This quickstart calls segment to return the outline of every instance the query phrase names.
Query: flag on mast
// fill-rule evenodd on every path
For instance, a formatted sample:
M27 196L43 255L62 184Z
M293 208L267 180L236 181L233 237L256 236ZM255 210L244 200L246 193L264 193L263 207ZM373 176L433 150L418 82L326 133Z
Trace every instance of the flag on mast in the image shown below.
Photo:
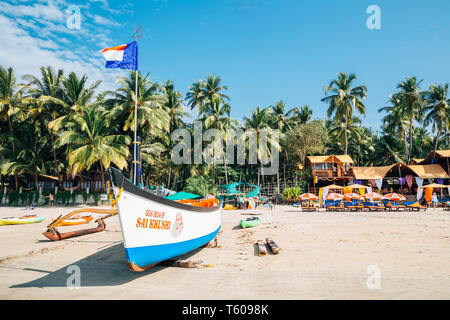
M137 42L133 40L133 42L126 44L104 49L100 51L103 55L106 60L106 68L117 68L126 69L137 70L138 65L138 61Z

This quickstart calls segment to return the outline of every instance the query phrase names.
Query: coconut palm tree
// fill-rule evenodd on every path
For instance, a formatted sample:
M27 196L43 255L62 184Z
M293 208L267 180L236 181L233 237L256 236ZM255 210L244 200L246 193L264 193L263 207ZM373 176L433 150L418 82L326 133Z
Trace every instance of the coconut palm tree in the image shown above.
M17 133L17 136L12 136L9 138L17 147L17 157L6 162L2 166L2 170L4 174L8 174L23 175L28 174L32 176L34 180L36 189L39 190L38 180L38 176L42 171L46 165L48 157L48 142L47 137L40 135L39 130L32 124L24 121Z
M214 96L203 105L199 109L199 115L204 125L205 129L215 129L219 131L222 137L223 141L230 141L227 138L227 130L235 127L239 124L237 120L230 118L231 106L227 103L225 103L221 96ZM224 165L225 175L225 179L227 185L228 183L227 164L225 151L224 153L222 149L222 157ZM216 174L215 160L216 156L213 154L213 180L215 183L215 172ZM218 141L213 141L214 145L217 146ZM215 147L213 147L213 152L214 154Z
M166 98L163 106L168 114L170 121L169 128L168 132L173 132L173 130L184 127L185 125L183 122L183 117L188 117L191 115L184 111L183 108L184 103L181 92L174 89L174 85L172 81L167 80L162 88L162 93Z
M404 161L409 158L408 135L409 122L408 118L405 113L404 114L402 105L398 103L398 100L395 94L390 96L390 100L389 101L392 105L380 108L379 113L384 111L388 113L382 120L384 132L388 133L394 137L397 137L399 141L402 141L404 148Z
M435 85L430 85L429 91L424 92L424 112L427 114L424 120L424 124L427 125L432 124L433 130L437 130L434 148L435 154L438 147L439 139L440 136L443 131L448 131L449 127L450 117L450 110L449 108L450 100L447 96L448 90L448 84L442 85L439 84Z
M189 90L186 95L186 100L188 100L188 104L192 110L197 107L197 108L201 107L202 104L204 99L203 83L204 81L203 80L199 80L199 81L193 83L189 88Z
M112 127L108 127L104 120L105 116L105 112L98 107L92 106L81 107L81 114L77 114L73 115L70 125L70 129L63 131L57 141L57 146L67 145L69 150L67 155L70 172L74 175L84 170L89 170L93 165L98 163L100 167L103 187L104 187L104 169L109 167L112 162L120 169L127 168L127 159L130 153L128 147L131 141L130 136L119 134Z
M170 118L167 110L163 107L167 99L160 90L160 85L152 82L147 73L144 77L140 72L138 75L136 88L135 70L130 72L128 77L119 77L116 82L123 86L114 91L107 91L102 95L103 105L108 109L107 118L108 122L114 122L123 124L121 132L125 134L131 134L135 129L135 103L137 103L137 116L136 114L137 123L136 127L140 135L148 135L157 136L162 138L167 134L170 124ZM133 165L130 170L130 176L132 176ZM134 92L137 87L137 96Z
M344 122L344 133L345 141L344 154L347 154L348 150L348 125L353 116L354 111L357 111L363 115L365 114L365 106L362 100L365 100L367 96L367 90L365 86L352 87L352 83L357 79L356 75L352 73L348 75L345 73L339 73L337 79L331 81L329 85L325 87L325 95L327 95L330 91L332 94L320 100L329 104L327 112L328 117L331 117L334 113L334 120L337 122Z
M21 103L22 96L23 94L22 90L17 90L16 81L15 82L14 72L12 68L5 69L0 66L0 121L6 121L8 124L9 131L12 136L14 134L13 117L16 114L20 111ZM14 143L14 140L10 140L12 144L11 146L14 159L16 156L16 147ZM18 179L17 174L14 175L15 185L15 190L18 191Z
M249 137L254 134L256 134L256 139L249 139L249 150L256 150L257 159L260 163L261 174L262 173L263 163L269 157L272 150L260 144L260 135L265 134L267 138L267 142L272 148L276 148L279 152L280 148L278 140L275 136L275 131L271 127L271 122L273 118L273 110L270 108L261 109L257 106L254 111L253 109L250 117L244 117L244 123L246 131L245 138ZM278 161L278 159L272 159L272 161ZM258 174L258 186L259 184L259 172ZM264 175L262 175L263 179L264 184ZM252 157L251 153L248 157ZM251 144L256 143L256 146Z
M27 97L23 99L23 103L28 107L28 114L41 124L41 129L44 133L44 127L48 126L51 143L54 165L60 188L62 187L62 182L60 177L60 173L58 159L56 154L55 141L55 137L56 129L48 125L51 121L56 119L63 114L68 114L68 109L63 100L64 98L64 94L61 86L63 79L63 71L61 68L56 72L49 66L45 68L41 66L40 71L40 78L32 75L25 75L23 79L29 82L25 84L21 84L22 88L27 91Z
M149 78L149 74L143 76L139 72L137 82L137 98L135 94L136 83L134 71L130 71L129 77L119 77L116 82L123 86L115 91L106 91L103 95L105 99L103 104L109 109L108 119L123 123L122 132L134 132L135 106L137 100L137 130L148 134L153 134L167 132L170 121L168 113L164 110L163 106L166 101L166 97L160 92L159 84L153 83Z
M419 80L415 77L410 77L396 85L399 90L394 96L397 104L401 105L402 111L408 119L409 123L409 141L408 164L411 159L411 155L413 143L414 120L421 120L423 104L423 95L420 91L420 85L423 80Z
M227 86L221 85L221 78L215 75L208 75L205 81L201 79L189 87L189 90L186 96L186 100L188 100L188 104L191 108L192 111L195 107L200 108L204 105L211 101L215 96L223 100L229 100L228 96L221 92L227 89Z

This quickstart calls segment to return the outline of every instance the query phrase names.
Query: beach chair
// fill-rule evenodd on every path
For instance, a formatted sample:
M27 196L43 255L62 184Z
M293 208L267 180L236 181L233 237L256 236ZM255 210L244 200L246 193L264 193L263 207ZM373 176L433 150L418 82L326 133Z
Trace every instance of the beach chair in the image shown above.
M334 200L326 200L325 199L324 204L326 211L332 211L332 209L335 205L335 204Z
M422 210L426 211L427 207L425 206L421 206L419 202L417 201L415 202L404 202L404 203L409 211L418 211Z
M312 203L306 203L302 202L301 205L302 212L305 212L318 211L318 207L316 206Z
M344 207L341 201L339 200L328 200L330 201L326 207L326 210L329 211L343 211L344 209Z
M406 208L406 206L402 204L399 204L395 202L387 202L389 203L384 206L390 211L404 211Z
M378 203L372 202L363 202L363 207L368 211L384 211L384 206L382 207L377 204Z
M350 211L362 211L364 207L363 205L358 203L359 202L344 202L344 207Z
M445 211L449 211L450 209L450 202L446 202L444 205L443 210Z

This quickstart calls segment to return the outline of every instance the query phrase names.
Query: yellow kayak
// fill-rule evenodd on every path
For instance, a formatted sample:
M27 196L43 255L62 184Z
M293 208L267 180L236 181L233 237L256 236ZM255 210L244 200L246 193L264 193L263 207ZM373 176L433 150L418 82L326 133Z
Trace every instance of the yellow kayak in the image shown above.
M29 215L31 216L24 216L17 218L12 217L8 218L1 218L0 221L0 225L12 225L23 224L38 223L43 221L44 217L33 215Z

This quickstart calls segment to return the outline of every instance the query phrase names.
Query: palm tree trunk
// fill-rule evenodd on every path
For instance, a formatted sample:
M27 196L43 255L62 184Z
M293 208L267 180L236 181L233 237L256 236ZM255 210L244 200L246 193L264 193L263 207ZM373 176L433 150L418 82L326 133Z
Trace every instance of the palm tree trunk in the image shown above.
M11 135L12 133L13 135L13 131L12 120L11 118L8 114L8 122ZM18 177L17 173L14 174L15 184L15 191L18 191ZM16 157L16 151L14 142L11 143L12 147L14 160Z
M101 174L102 183L102 187L101 191L105 190L105 186L104 173L103 165L101 160L98 162L100 162Z
M435 145L434 149L433 160L435 157L438 145L440 133L440 131L442 130L438 129L436 137Z
M169 167L168 173L167 188L170 189L170 185L171 173L171 168Z
M37 173L36 173L32 176L34 176L35 186L36 186L36 190L39 191L38 175Z
M225 184L229 185L228 184L227 168L225 153L223 153L224 168L225 174Z
M344 131L345 137L345 149L344 154L347 155L348 145L348 133L347 135L348 127L348 106L346 110L345 125L345 133Z
M60 177L58 165L55 148L55 144L54 139L53 129L50 129L50 133L52 146L53 159L54 161L56 172L57 175L59 188L62 188L62 183Z
M409 163L411 158L412 148L412 141L413 136L412 132L413 128L413 118L411 115L410 120L410 124L409 141L410 139L409 144L408 162L406 163Z
M405 147L405 155L408 160L409 158L409 152L407 140L407 134L404 130L403 134L403 138ZM409 162L408 163L409 165Z

